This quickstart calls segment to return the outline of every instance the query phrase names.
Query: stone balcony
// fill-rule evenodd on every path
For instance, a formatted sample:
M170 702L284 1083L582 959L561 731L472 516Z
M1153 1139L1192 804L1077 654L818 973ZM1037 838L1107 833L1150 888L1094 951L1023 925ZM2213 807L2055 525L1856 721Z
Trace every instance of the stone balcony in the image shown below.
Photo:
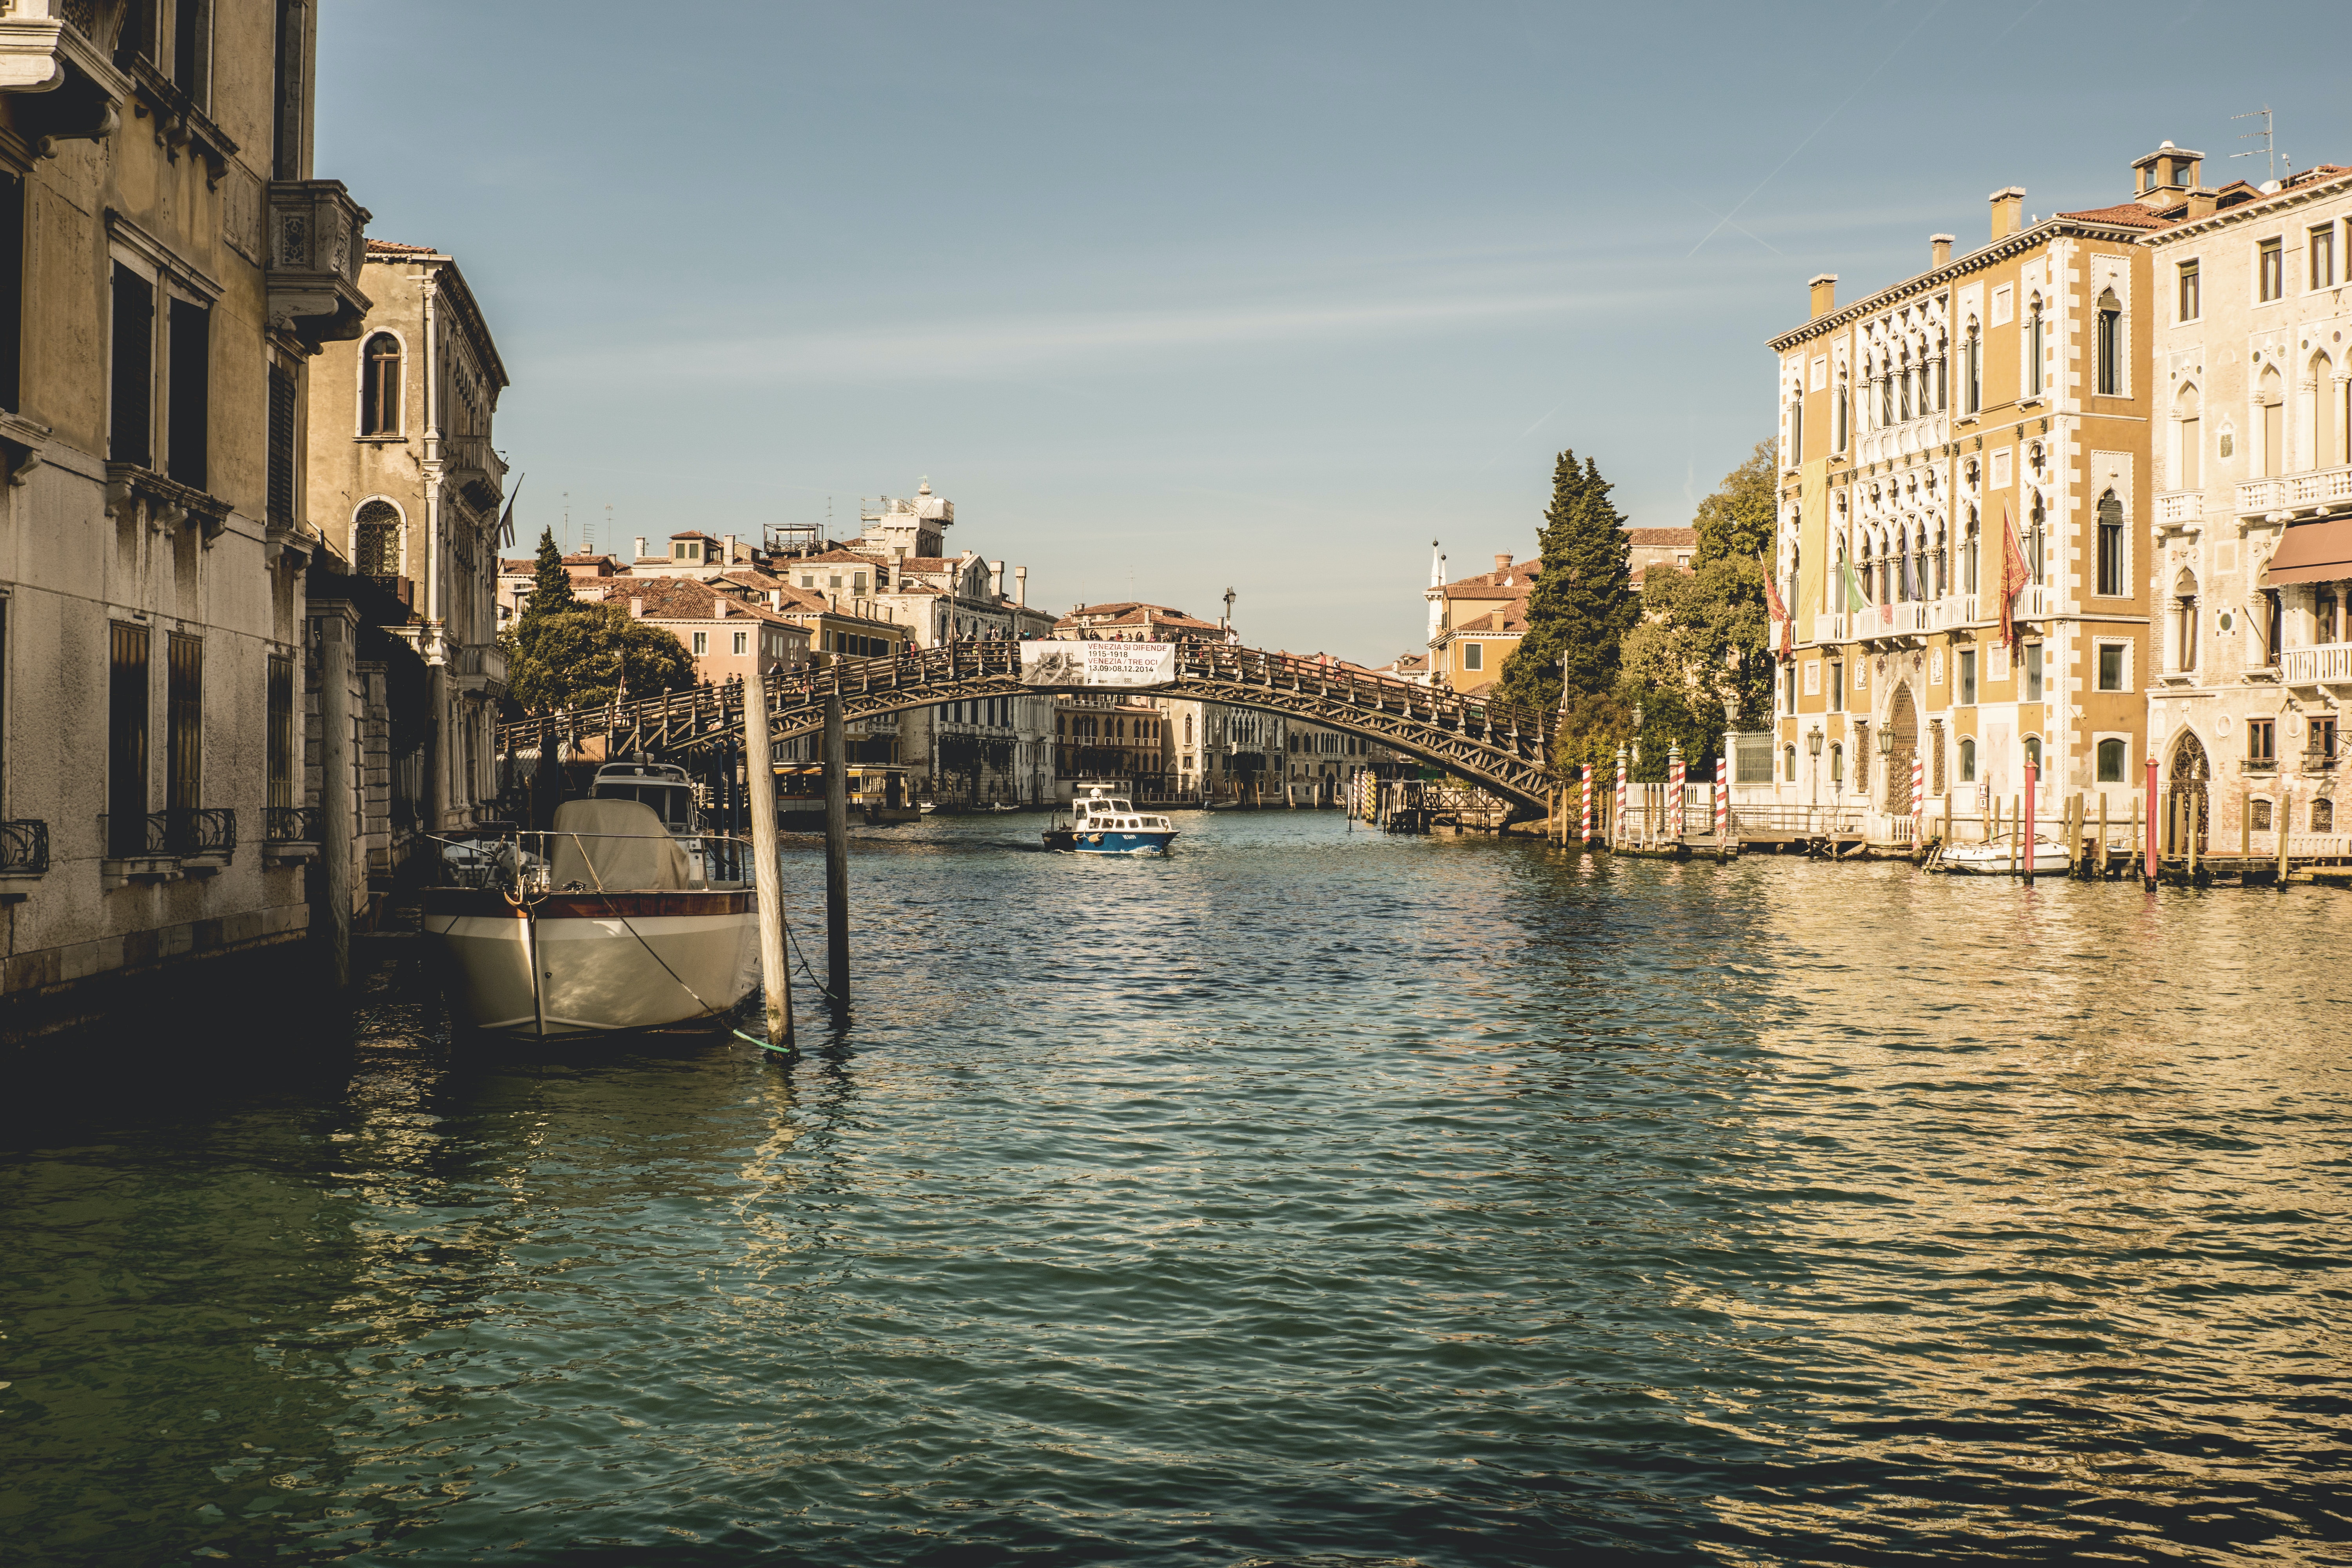
M475 435L445 436L438 444L446 479L458 489L467 503L478 511L491 511L503 499L507 466L492 447L489 437Z
M2352 643L2335 643L2282 649L2278 672L2284 686L2314 689L2324 686L2352 686Z
M361 333L371 302L357 286L363 258L365 226L373 215L352 201L341 182L330 180L273 181L268 191L268 294L271 326L290 331L313 350L325 342L354 339Z
M2320 512L2352 502L2352 465L2242 481L2235 486L2235 510L2242 519L2257 521L2281 513Z
M14 128L43 157L54 154L60 141L105 139L121 126L122 107L131 95L131 84L111 59L127 6L124 0L8 0L0 6L0 93L12 94Z

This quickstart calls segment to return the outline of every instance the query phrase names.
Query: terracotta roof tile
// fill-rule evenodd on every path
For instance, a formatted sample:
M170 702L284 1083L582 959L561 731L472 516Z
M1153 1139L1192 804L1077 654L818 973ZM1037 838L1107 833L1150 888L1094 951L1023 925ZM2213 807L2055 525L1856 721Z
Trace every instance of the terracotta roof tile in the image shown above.
M437 254L437 247L415 245L382 239L370 236L365 240L366 251L373 253L380 252L390 254Z
M1631 544L1639 546L1665 547L1696 546L1696 528L1690 527L1666 527L1663 528L1630 528L1623 530Z
M625 604L642 598L644 619L666 621L751 618L803 631L796 621L767 610L764 605L723 593L700 581L688 578L654 577L631 580L624 584L614 584L607 602Z
M2169 227L2179 219L2134 201L2108 207L2058 213L2057 217L2147 229Z

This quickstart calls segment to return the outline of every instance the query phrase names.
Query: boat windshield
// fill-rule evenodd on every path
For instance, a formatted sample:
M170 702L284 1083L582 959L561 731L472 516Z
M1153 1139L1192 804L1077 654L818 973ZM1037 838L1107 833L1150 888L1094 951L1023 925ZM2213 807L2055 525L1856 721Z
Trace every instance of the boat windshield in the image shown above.
M600 799L637 801L652 808L663 820L665 826L674 830L684 830L691 827L692 808L691 789L687 785L649 783L600 781L594 785L593 797Z

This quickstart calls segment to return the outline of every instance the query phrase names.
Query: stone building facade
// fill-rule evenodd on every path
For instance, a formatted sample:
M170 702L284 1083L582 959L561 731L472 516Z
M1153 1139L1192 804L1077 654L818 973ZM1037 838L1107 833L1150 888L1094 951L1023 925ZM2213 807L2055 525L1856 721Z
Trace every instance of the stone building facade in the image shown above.
M2173 226L2147 240L2159 310L2155 354L2158 495L2147 585L2156 610L2149 723L2173 837L2198 823L2206 852L2232 853L2250 843L2274 852L2276 830L2346 842L2352 805L2339 787L2344 704L2352 693L2352 169L2325 164L2275 185L2197 190Z
M315 353L357 332L368 308L360 273L366 211L310 168L314 8L299 0L14 0L0 15L0 903L9 1032L22 1036L122 1004L145 979L178 986L305 934L317 892L299 847L315 841L300 746L308 618L304 573L320 540L305 516L303 409Z
M1774 647L1787 650L1776 707L1773 783L1743 788L1742 799L1830 812L1891 836L1916 814L1975 823L1997 800L2007 812L2036 763L2043 822L2075 792L2125 812L2145 744L2149 384L2147 348L2155 322L2145 236L2166 226L2162 197L2026 222L2021 188L1993 193L1990 243L1956 260L1948 234L1932 237L1928 269L1841 307L1832 274L1811 280L1811 320L1770 342L1779 363L1780 521L1773 573L1793 623L1773 622ZM2003 636L2004 572L2022 577L2009 603L2014 637ZM2162 160L2165 180L2194 179L2186 157ZM1924 799L1913 796L1913 760L1922 762Z
M507 677L499 642L499 532L507 468L492 445L492 424L508 376L480 308L453 257L428 247L370 238L361 280L372 303L360 333L327 346L313 368L310 414L309 513L344 568L385 590L407 613L388 628L412 646L427 668L429 708L422 731L423 820L430 830L467 826L495 817L498 794L495 734Z

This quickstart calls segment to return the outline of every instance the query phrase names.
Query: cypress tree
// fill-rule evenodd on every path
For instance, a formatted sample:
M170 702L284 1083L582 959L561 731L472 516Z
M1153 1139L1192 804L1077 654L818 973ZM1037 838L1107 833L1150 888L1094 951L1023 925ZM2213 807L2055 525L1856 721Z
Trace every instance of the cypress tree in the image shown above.
M536 553L534 587L520 611L520 620L532 626L548 616L567 612L580 607L551 529L543 531Z
M1622 516L1608 500L1612 488L1589 458L1580 468L1572 450L1559 453L1555 463L1554 495L1539 536L1541 567L1527 603L1528 629L1496 682L1498 697L1549 710L1561 702L1563 655L1571 705L1611 693L1618 679L1622 639L1639 619L1639 604L1630 587L1630 548Z

